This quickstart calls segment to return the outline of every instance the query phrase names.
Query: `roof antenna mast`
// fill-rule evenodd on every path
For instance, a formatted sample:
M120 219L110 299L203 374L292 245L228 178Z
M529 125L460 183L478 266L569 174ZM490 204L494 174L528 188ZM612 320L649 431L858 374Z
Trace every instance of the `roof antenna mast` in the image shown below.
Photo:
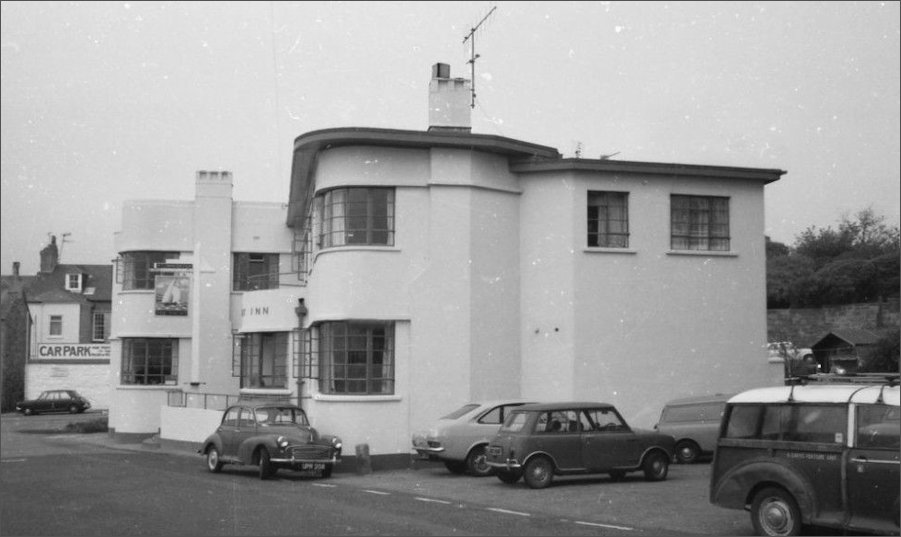
M471 57L468 62L471 66L471 108L475 108L475 100L476 96L475 87L475 62L481 56L475 53L475 33L478 29L496 9L495 5L482 19L476 26L471 28L471 31L464 37L463 41L464 45L468 40L472 39L471 48Z

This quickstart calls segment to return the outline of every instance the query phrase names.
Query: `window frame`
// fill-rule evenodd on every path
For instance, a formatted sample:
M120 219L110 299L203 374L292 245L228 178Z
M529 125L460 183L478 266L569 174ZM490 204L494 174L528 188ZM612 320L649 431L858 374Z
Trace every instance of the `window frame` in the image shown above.
M240 389L288 389L288 365L290 332L256 332L251 333L235 334L234 339L234 350L236 354L233 365L233 375L239 377ZM263 355L267 345L271 345L272 353L272 370L270 374L265 374Z
M155 279L156 273L152 270L157 263L164 263L171 259L177 259L179 256L178 252L141 250L137 251L121 252L121 273L117 273L117 282L121 282L123 291L140 290L155 291Z
M356 396L382 396L395 394L395 323L375 321L325 321L316 326L320 336L318 355L321 369L320 392L327 395ZM376 343L379 339L383 340L380 346Z
M280 254L276 253L246 252L232 252L233 274L232 291L246 291L279 289L279 272ZM256 265L260 268L252 270Z
M67 273L65 276L65 289L68 291L74 291L79 292L82 290L83 276L81 273ZM72 281L74 276L74 282Z
M163 385L176 383L178 378L178 354L179 340L175 338L123 338L120 375L120 385ZM151 373L151 368L159 367L159 373ZM152 363L152 359L159 357L159 365ZM135 349L139 345L143 345L145 349ZM142 366L143 372L139 373L138 366ZM152 355L151 351L157 351L157 356ZM158 344L158 349L150 348ZM168 356L163 355L168 351ZM154 379L158 382L150 382Z
M48 337L63 337L63 315L51 314L48 320Z
M320 248L327 248L347 246L394 246L395 232L395 189L391 187L339 187L317 193L316 201L318 232L318 244ZM384 199L376 198L376 194L383 195ZM376 227L381 223L384 227ZM380 209L385 210L382 215ZM364 199L358 199L362 195Z
M97 342L106 342L109 338L109 324L110 312L93 312L92 317L92 341ZM100 332L100 337L98 337L98 327ZM98 323L98 318L101 321Z
M587 247L594 248L617 248L628 249L630 242L629 217L629 192L613 191L589 190L587 194L587 224L586 228L587 238Z
M700 251L727 252L731 251L731 220L730 197L721 196L670 194L670 249L676 251Z

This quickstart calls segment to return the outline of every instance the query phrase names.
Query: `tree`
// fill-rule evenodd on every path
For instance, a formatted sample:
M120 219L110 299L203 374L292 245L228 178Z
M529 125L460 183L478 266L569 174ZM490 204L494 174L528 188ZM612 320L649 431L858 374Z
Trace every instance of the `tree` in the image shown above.
M860 372L882 372L899 373L899 355L901 355L901 330L896 328L881 337L870 351L861 360Z
M780 244L767 240L767 299L769 307L810 307L858 302L868 302L900 294L899 261L901 257L901 234L898 227L886 225L884 217L876 215L870 207L858 212L853 220L844 215L837 229L809 227L796 238L796 244L786 253Z

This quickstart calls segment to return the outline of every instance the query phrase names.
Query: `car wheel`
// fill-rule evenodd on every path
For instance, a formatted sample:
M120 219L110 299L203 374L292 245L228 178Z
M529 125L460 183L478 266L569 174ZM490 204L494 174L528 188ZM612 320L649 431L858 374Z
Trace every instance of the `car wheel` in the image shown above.
M655 451L648 454L645 459L642 466L644 474L646 480L651 481L661 481L666 479L668 472L669 460L664 454L658 451Z
M755 495L750 512L753 526L757 535L786 536L799 535L801 528L801 514L793 497L782 489L773 487L769 487L762 490Z
M486 446L482 445L473 448L469 453L466 460L467 471L472 475L478 477L483 477L492 475L494 473L494 469L487 464L487 450Z
M503 483L510 484L514 484L522 477L522 473L519 471L501 470L496 471L496 475Z
M467 469L466 461L444 461L444 464L448 471L454 474L459 475L465 474Z
M550 485L553 479L553 473L554 469L553 464L550 460L545 457L535 457L526 464L524 471L524 479L526 483L530 488L537 489L545 488Z
M270 457L268 450L265 448L261 448L259 458L259 476L262 481L273 476L277 469L271 464Z
M690 464L696 462L700 455L700 448L696 443L690 440L682 440L675 446L676 458L679 463L686 464Z
M613 470L608 473L613 481L621 481L626 476L626 472L621 470Z
M333 465L331 464L326 464L320 475L323 478L328 478L332 475L333 469Z
M78 406L73 404L69 408L69 412L72 414L77 414L79 411Z
M209 472L216 473L220 472L224 464L220 459L219 453L218 449L214 445L208 449L207 454L207 465Z

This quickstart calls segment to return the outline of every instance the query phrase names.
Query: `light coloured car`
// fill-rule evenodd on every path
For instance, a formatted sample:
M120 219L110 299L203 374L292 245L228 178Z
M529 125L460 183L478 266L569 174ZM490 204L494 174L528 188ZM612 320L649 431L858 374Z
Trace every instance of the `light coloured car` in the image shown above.
M487 444L497 433L500 426L509 414L511 409L530 403L530 401L510 399L506 400L494 400L468 403L453 412L442 417L427 431L414 433L412 439L413 448L422 459L442 462L449 471L455 474L469 474L475 476L485 476L495 473L485 462Z

